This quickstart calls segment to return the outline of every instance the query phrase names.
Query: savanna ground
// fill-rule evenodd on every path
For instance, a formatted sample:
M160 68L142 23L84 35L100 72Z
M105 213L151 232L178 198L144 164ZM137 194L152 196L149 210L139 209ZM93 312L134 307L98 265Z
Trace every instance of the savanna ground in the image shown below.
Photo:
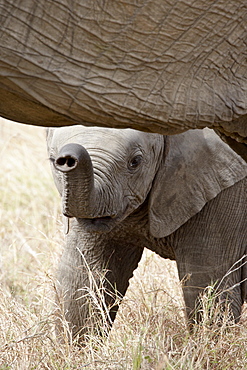
M16 124L0 120L0 140L1 144L0 169L0 236L1 240L0 271L0 370L15 369L65 369L137 370L206 369L247 369L247 321L245 315L239 325L231 324L227 326L227 318L223 318L223 325L218 327L217 320L218 307L213 304L213 295L204 298L205 313L202 324L197 326L193 334L188 333L183 313L183 301L175 263L161 259L152 253L146 252L131 282L126 296L123 301L112 330L108 338L101 338L89 334L87 346L81 349L67 341L63 345L57 342L54 331L55 307L54 303L56 266L64 244L64 239L59 197L52 181L46 150L44 129Z

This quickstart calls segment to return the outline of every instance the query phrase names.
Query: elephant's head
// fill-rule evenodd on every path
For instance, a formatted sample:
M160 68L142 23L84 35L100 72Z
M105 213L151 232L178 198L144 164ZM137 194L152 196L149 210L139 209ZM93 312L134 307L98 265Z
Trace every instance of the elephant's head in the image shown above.
M89 231L109 231L118 223L125 218L142 204L146 198L151 188L153 180L163 157L164 145L164 137L157 134L150 134L130 129L121 130L104 128L91 128L80 126L48 130L48 145L50 158L53 164L52 168L56 185L62 197L63 214L68 217L76 217L84 220L85 229Z
M185 133L167 138L161 135L146 133L130 129L91 128L82 126L75 126L59 129L50 129L48 133L48 148L50 157L53 164L52 168L55 181L62 198L64 216L83 219L86 231L107 232L138 208L148 197L150 229L153 236L158 237L169 235L194 215L201 210L203 206L220 192L246 176L247 172L247 164L225 144L218 137L215 133L208 129L203 130L192 130Z

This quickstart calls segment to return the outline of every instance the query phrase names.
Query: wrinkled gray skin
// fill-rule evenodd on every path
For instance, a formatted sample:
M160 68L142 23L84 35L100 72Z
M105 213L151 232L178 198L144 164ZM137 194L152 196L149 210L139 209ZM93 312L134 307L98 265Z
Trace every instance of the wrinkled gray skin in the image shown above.
M241 307L246 297L246 285L242 282L247 276L245 261L247 233L246 223L247 213L246 180L247 164L225 144L210 129L198 130L191 130L185 133L168 137L157 134L150 134L130 129L114 129L74 126L60 129L49 129L47 138L49 155L52 163L52 170L56 185L62 198L63 215L72 219L67 230L67 243L60 264L58 277L60 294L64 302L65 315L70 325L73 335L86 333L91 325L96 325L96 314L92 315L92 309L88 293L90 289L97 292L96 285L105 289L105 305L98 303L98 309L108 307L109 311L108 321L113 322L117 311L116 297L124 296L131 277L140 260L144 247L151 249L164 258L176 260L180 279L188 275L184 288L184 295L188 316L192 318L197 296L207 286L217 280L221 288L227 290L221 297L229 296L235 321L240 317ZM233 267L234 271L223 278L236 261L242 260ZM227 289L234 286L232 290Z
M15 121L47 126L58 126L78 124L123 128L129 127L145 131L169 135L180 133L188 129L208 127L218 130L225 140L247 160L247 146L237 142L247 143L247 29L246 25L247 13L246 0L227 0L208 1L202 0L138 0L119 1L111 0L38 0L0 0L0 115Z

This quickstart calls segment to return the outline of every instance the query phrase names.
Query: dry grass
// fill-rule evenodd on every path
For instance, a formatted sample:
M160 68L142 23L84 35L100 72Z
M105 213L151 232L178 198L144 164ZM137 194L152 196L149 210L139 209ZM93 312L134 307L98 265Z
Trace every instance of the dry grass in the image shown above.
M89 336L86 348L81 349L68 343L62 345L57 342L54 333L54 307L53 303L55 274L56 266L64 241L60 215L60 202L50 174L45 145L44 130L6 122L2 120L0 124L1 155L0 176L1 219L0 232L1 239L0 274L1 279L0 298L0 370L15 369L69 369L133 370L210 369L247 369L247 325L244 319L241 325L231 325L227 327L225 318L221 327L216 324L209 328L208 324L217 312L217 307L212 310L208 310L203 322L192 335L188 334L183 315L183 303L175 265L171 262L162 260L152 253L147 252L141 262L132 280L126 297L123 302L109 338L101 339L95 336ZM212 295L203 301L207 308L212 301Z

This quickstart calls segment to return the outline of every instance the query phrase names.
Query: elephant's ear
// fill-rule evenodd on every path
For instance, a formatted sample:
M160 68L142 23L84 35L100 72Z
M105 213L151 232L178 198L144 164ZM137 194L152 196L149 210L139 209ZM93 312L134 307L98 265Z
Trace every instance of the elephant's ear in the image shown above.
M247 175L247 165L245 161L233 151L210 129L202 130L191 130L179 135L170 136L170 148L168 153L156 176L150 195L149 210L150 231L153 236L158 238L167 236L173 232L203 208L206 203L215 197L222 191L242 179Z

